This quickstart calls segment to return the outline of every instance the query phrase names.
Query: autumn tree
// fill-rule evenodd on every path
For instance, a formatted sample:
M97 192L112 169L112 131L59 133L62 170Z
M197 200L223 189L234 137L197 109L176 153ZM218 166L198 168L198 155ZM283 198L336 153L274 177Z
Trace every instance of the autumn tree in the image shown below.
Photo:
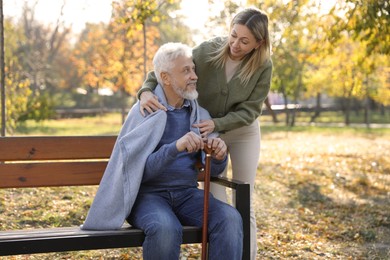
M305 90L302 96L304 99L315 98L315 102L314 111L311 116L310 123L314 123L319 116L320 116L323 109L322 100L324 96L329 96L332 85L329 81L329 76L334 68L332 66L331 52L334 50L328 39L328 28L333 24L334 20L326 13L322 11L322 7L321 4L314 8L315 18L308 26L312 27L311 32L313 37L313 41L311 41L309 50L313 54L308 56L307 65L305 68L303 81L305 86Z
M379 104L381 104L382 108L386 106L390 106L390 60L388 55L377 55L372 58L377 62L377 63L375 76L371 76L367 78L367 83L369 86L371 95L370 96L373 100Z
M125 31L126 35L130 37L142 31L143 41L143 54L144 62L143 67L144 77L145 79L147 71L148 55L148 50L149 44L147 40L147 29L148 23L157 23L164 19L166 15L161 10L164 5L170 5L176 2L173 0L163 0L159 1L151 0L138 0L134 1L126 0L122 0L120 1L114 1L113 6L113 22L119 24L121 31Z
M365 116L365 122L369 127L370 119L369 117L372 100L383 107L389 104L387 97L389 96L388 80L384 79L389 76L385 71L388 66L390 49L388 43L390 40L390 33L388 25L390 18L389 11L390 5L388 1L381 0L377 1L370 0L366 1L354 0L348 0L346 1L338 1L336 6L331 10L330 15L333 20L333 26L328 26L327 31L329 36L328 40L334 49L340 51L340 47L345 46L345 42L350 42L349 46L357 46L353 48L350 47L341 51L353 52L350 57L354 62L353 69L353 73L349 74L351 78L346 80L355 82L355 90L351 93L352 98L355 98L364 104ZM345 122L349 124L349 115L347 112ZM347 107L351 101L347 101L345 103ZM338 51L335 55L339 56Z
M153 23L154 26L158 29L160 37L156 39L154 39L155 43L159 46L165 43L170 42L181 42L189 45L190 46L194 45L193 33L194 35L195 31L187 26L183 21L184 17L179 11L178 13L179 5L179 1L175 1L174 3L162 5L161 8L160 13L164 14L159 22Z
M5 83L6 105L6 131L11 134L13 133L18 123L20 118L26 114L28 110L28 100L32 93L30 89L30 80L25 75L20 57L16 55L19 41L25 37L20 27L19 28L15 26L9 18L4 21L4 29L6 37L4 42L5 48Z
M345 121L348 125L350 121L349 116L353 100L365 105L365 113L369 114L368 105L371 100L378 100L383 105L383 99L379 98L378 93L383 93L384 97L388 96L388 85L385 80L386 76L386 66L389 62L388 54L386 57L386 42L378 44L371 37L387 20L389 16L381 17L388 12L388 5L382 1L362 3L350 0L346 5L340 4L333 9L330 15L323 13L316 2L310 1L289 1L269 0L267 1L249 1L270 14L270 28L272 37L274 69L272 88L283 94L286 107L288 98L295 104L302 98L317 97L317 106L312 118L313 122L317 116L319 116L321 100L321 95L326 94L343 100L341 104L345 113ZM356 27L359 22L351 15L352 10L368 23L370 18L371 26L363 25ZM294 109L290 119L287 112L286 123L292 126L294 122ZM334 25L340 25L342 21L347 23L337 31ZM337 37L330 37L329 31L333 34L337 32ZM348 11L347 20L342 16L344 9L344 14ZM365 123L369 124L369 119L366 115ZM335 16L335 10L339 11L339 16Z
M71 29L66 27L62 21L63 9L66 3L62 6L56 24L43 25L35 19L35 6L38 2L31 3L26 2L20 19L16 25L21 35L15 43L11 56L18 57L20 71L17 75L28 84L30 89L28 103L21 118L26 119L30 118L41 119L49 117L53 108L58 106L67 107L75 106L80 95L75 94L78 90L96 93L100 88L105 87L112 89L116 94L121 92L124 101L128 96L135 96L145 77L145 72L152 69L152 58L159 45L168 41L180 41L190 43L190 31L180 23L180 16L178 12L180 0L152 1L137 1L122 0L113 2L112 18L108 24L88 24L77 40L70 42Z
M106 34L106 26L102 23L98 24L87 24L74 48L73 55L73 61L78 69L78 74L82 81L82 86L89 88L99 88L111 83L106 76L107 71L106 67L108 67L106 62L110 55L108 52L113 49L114 46L109 41Z
M291 1L270 0L266 1L250 1L250 3L255 5L269 14L269 27L272 37L272 58L274 61L274 67L273 80L271 88L282 94L284 98L286 115L286 124L294 127L295 121L296 109L288 110L288 103L298 104L306 88L305 74L309 69L315 66L309 61L313 55L318 55L313 51L313 47L319 41L317 33L316 21L317 21L318 6L315 2L302 0L300 1Z
M114 88L122 94L124 100L126 93L134 97L146 76L146 72L152 69L152 61L154 54L158 50L159 42L161 45L159 25L166 24L164 21L170 20L169 14L173 9L177 8L177 1L168 0L164 1L133 1L124 0L113 2L113 8L112 17L107 31L112 44L116 43L116 52L115 59L117 63L115 71L112 75L112 81L115 85ZM124 119L124 111L126 104L122 100L122 122ZM171 28L163 32L166 40L168 36L167 32L175 31Z
M14 54L20 57L21 65L23 69L24 76L29 80L32 94L28 101L28 112L24 119L32 118L38 120L45 119L52 115L52 109L55 105L52 94L58 86L58 69L61 67L55 62L62 61L58 57L65 44L68 42L68 37L70 29L65 27L61 20L62 10L59 14L59 18L54 26L48 25L46 26L39 22L35 18L35 5L30 6L25 1L22 14L21 19L17 25L22 28L23 36L18 42L18 46Z
M341 33L346 31L350 33L354 40L365 42L368 54L375 53L390 54L390 30L389 26L390 20L390 3L386 0L346 0L342 1L338 0L336 6L332 9L331 13L335 18L335 22L331 30L329 30L329 34L333 42L337 43L337 40L340 39Z

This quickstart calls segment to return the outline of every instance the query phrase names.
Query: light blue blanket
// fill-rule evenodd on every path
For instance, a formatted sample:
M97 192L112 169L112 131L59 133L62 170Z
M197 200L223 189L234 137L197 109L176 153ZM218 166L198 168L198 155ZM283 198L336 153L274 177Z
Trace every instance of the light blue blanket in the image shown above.
M93 230L109 230L120 229L124 223L131 210L138 193L147 157L153 152L163 134L166 122L167 116L165 111L159 110L143 118L139 110L139 101L131 109L115 143L112 154L86 219L80 229ZM193 124L198 122L203 119L210 119L209 113L198 105L197 101L191 101L191 118L190 126L192 131L200 135L199 129L192 127ZM163 105L167 106L167 102L163 90L160 85L156 87L155 93Z

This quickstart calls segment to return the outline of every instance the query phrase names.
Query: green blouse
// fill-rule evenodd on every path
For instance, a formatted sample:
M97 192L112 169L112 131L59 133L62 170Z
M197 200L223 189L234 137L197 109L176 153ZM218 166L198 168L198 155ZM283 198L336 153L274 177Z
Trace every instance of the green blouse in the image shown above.
M199 94L198 101L201 106L208 110L215 124L215 131L222 132L229 131L253 123L258 117L261 114L263 103L269 92L272 74L272 60L270 60L260 67L244 87L237 76L238 70L231 80L227 83L225 72L225 68L217 68L208 62L209 55L223 44L226 38L220 37L216 37L199 45L193 49L193 57L196 68L196 73L198 77L197 88ZM156 87L157 81L153 72L150 72L142 87L138 93L138 98L143 91L152 90Z

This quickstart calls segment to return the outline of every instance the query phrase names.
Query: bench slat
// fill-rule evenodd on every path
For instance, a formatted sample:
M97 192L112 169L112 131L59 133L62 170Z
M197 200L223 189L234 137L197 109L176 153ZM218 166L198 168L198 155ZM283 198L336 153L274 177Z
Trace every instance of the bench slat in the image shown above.
M109 231L90 231L80 230L79 227L70 227L68 228L58 228L27 230L20 230L4 231L0 232L0 255L7 255L39 253L61 252L68 251L86 250L116 248L133 247L142 246L144 239L144 234L142 230L131 228L122 228L121 230ZM201 239L201 228L189 226L183 226L183 244L199 243Z
M107 161L92 161L88 162L70 162L22 163L0 164L0 188L32 187L70 186L89 185L95 185L99 184L107 164Z
M0 137L0 161L29 160L40 160L63 159L84 159L109 158L116 140L116 136L66 136L50 137L46 136L42 137L30 137Z
M65 162L54 162L28 163L20 163L0 164L0 188L16 188L39 187L73 186L94 185L98 185L102 177L108 162L106 161L90 161L78 162L69 161ZM202 171L198 176L198 181L204 181L204 174Z

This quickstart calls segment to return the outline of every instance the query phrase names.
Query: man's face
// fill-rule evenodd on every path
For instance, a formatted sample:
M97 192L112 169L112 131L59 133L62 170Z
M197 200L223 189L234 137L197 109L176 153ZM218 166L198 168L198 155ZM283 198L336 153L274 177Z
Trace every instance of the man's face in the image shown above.
M195 65L193 62L192 58L188 58L183 56L177 58L174 62L173 68L169 74L170 76L170 80L172 88L176 94L182 98L192 100L198 98L198 93L196 90L196 83L198 78L195 72Z

